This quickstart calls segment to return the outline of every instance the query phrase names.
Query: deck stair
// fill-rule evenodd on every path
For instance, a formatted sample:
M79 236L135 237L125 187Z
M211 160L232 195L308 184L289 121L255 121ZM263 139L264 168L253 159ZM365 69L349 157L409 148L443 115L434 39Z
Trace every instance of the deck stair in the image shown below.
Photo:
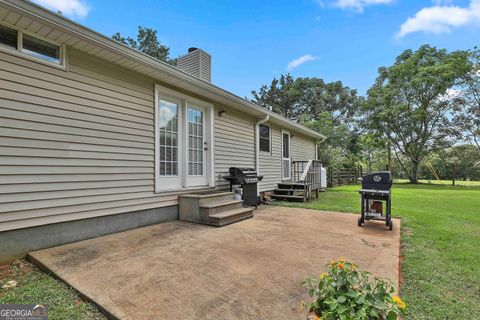
M253 217L253 208L249 207L243 207L243 200L233 200L233 192L206 192L202 193L179 195L179 219L186 221L210 225L219 227Z
M273 190L273 194L271 196L273 199L290 201L296 201L307 202L311 197L314 190L318 199L318 192L320 188L321 164L318 160L307 160L305 161L292 161L291 175L292 179L288 181L284 181L278 184L277 188Z
M284 182L278 184L278 188L273 190L272 198L279 200L300 201L304 201L306 191L305 189L305 185L302 183L284 181Z

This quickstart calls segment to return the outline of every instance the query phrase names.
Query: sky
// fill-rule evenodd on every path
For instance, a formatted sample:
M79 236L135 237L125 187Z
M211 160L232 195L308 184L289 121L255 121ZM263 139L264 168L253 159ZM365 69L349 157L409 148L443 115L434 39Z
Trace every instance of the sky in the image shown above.
M39 4L55 11L61 10L65 16L96 31L109 36L119 31L123 36L136 36L138 25L157 29L160 41L170 47L172 58L185 53L189 47L198 47L212 54L212 83L243 97L251 97L250 92L282 74L290 73L295 77L318 77L328 81L340 81L364 95L375 79L378 67L392 65L396 57L405 49L416 49L424 43L451 50L471 49L480 44L480 0L298 0L294 1L210 0L199 1L187 0L123 0L33 0Z

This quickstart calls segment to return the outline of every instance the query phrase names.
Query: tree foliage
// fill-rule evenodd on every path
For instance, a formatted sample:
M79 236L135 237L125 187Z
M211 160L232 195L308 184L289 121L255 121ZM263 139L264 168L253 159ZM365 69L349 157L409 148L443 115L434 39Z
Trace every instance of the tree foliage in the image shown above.
M472 67L462 80L457 99L458 103L458 107L455 113L454 121L457 134L467 142L473 142L480 151L480 51L476 50L470 53L470 59Z
M252 101L261 106L277 113L289 119L297 119L304 111L302 107L299 103L299 101L301 94L298 90L298 88L295 84L295 79L290 74L284 75L282 74L279 79L274 78L269 86L264 85L257 91L253 90L252 93L253 97Z
M358 141L358 133L354 124L355 117L358 113L361 99L355 90L345 86L340 81L328 83L319 78L294 78L289 74L281 75L279 79L274 78L269 85L264 85L257 91L252 91L252 102L302 124L324 135L329 138L322 145L319 157L324 165L338 167L351 166L355 161L355 157L359 150L357 145Z
M155 58L162 61L168 62L169 64L176 65L176 59L170 59L170 48L159 41L157 35L157 31L151 28L139 26L138 31L137 38L135 39L128 37L124 37L118 32L113 35L112 39L131 47Z
M418 182L418 168L423 159L433 151L448 145L448 133L445 129L451 127L450 114L453 108L451 100L446 98L447 90L456 85L463 76L471 69L468 59L468 53L464 51L449 52L425 44L416 51L406 50L398 56L392 66L379 68L379 74L374 84L368 91L368 98L364 106L367 127L390 142L402 168L413 184Z

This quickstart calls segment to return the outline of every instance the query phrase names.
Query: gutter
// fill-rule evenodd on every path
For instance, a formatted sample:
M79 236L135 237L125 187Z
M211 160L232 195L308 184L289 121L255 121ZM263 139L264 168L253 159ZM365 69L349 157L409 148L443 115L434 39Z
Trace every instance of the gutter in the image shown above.
M255 168L257 172L257 175L259 175L260 169L260 159L259 154L260 150L259 141L259 125L269 121L270 117L269 113L268 115L267 113L264 118L260 120L255 123L255 157L256 155L255 164Z

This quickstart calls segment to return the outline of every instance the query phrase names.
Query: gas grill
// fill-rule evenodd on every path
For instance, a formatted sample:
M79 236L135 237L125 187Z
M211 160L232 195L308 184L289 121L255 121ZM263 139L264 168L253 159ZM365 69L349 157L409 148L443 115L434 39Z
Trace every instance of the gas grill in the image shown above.
M392 179L391 172L387 171L382 171L380 172L375 172L362 177L362 188L359 192L361 196L361 215L358 221L358 226L364 224L366 220L378 220L385 221L387 226L391 231L393 228L393 222L391 218L391 189L393 181ZM383 212L383 202L386 202L386 210L385 215Z
M257 206L259 201L258 194L258 182L262 181L263 177L258 175L255 169L251 168L247 168L229 167L229 176L222 177L230 182L230 191L232 191L232 187L235 185L241 186L242 192L242 198L244 201L244 205L251 206Z

